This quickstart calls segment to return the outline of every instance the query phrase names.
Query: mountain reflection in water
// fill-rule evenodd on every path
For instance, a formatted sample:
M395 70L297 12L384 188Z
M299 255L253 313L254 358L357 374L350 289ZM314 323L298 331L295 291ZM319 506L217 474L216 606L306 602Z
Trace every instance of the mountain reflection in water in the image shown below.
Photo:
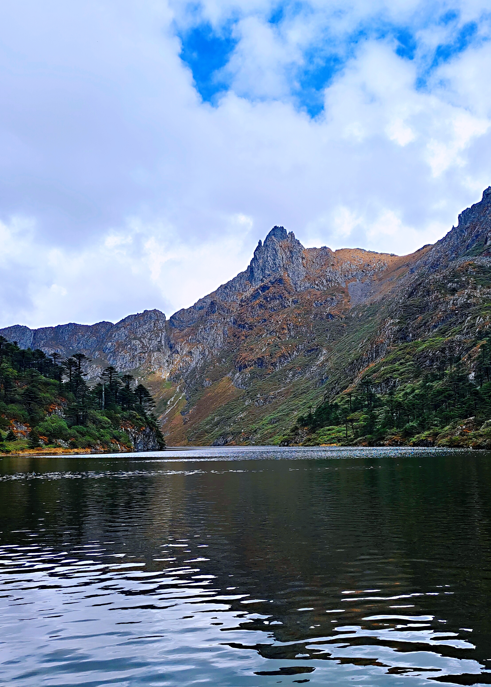
M205 683L235 687L281 684L342 685L361 682L367 685L491 684L491 453L450 451L424 449L228 449L222 448L131 457L5 458L0 463L0 685L183 685Z

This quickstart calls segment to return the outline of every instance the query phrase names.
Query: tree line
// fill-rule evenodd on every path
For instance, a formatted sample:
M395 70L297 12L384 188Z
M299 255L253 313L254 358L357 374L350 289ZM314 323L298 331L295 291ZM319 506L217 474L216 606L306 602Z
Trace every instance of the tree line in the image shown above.
M442 352L429 369L422 370L413 360L400 370L406 381L402 384L397 378L393 378L380 385L375 374L371 372L363 378L355 388L345 391L335 400L326 399L314 409L309 408L308 412L298 416L295 429L304 428L313 433L327 427L343 427L345 440L354 440L365 437L374 442L384 439L387 435L397 433L407 439L426 432L441 430L456 421L473 417L477 423L482 423L491 418L491 343L486 340L479 343L479 351L471 371L463 359L448 352ZM383 392L379 391L380 386L384 388Z

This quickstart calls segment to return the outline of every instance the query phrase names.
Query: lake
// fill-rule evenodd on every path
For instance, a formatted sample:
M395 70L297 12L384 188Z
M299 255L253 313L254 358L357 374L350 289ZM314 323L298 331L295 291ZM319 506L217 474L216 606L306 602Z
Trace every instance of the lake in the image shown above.
M271 685L377 685L491 684L491 453L421 449L254 448L248 449L219 448L119 456L0 459L0 685L96 686L209 685L264 687Z

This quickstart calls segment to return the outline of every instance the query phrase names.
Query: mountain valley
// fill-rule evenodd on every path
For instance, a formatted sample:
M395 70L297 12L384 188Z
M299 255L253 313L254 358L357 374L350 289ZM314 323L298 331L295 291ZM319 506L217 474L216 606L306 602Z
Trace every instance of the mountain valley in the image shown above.
M64 357L83 352L89 359L85 370L94 381L109 364L122 373L130 372L151 390L156 402L156 412L168 445L300 443L349 443L373 439L372 434L359 434L368 414L376 412L377 402L353 410L352 398L406 394L429 373L450 374L457 365L470 384L477 385L491 316L491 188L484 192L482 200L460 214L458 223L443 239L408 256L399 256L355 249L304 248L292 232L275 226L257 247L247 269L189 308L178 311L168 319L157 309L129 316L115 324L104 322L93 325L68 324L34 330L20 325L0 329L0 335L24 348L38 348L47 354L57 353ZM400 444L415 441L438 443L436 430L404 432L402 425L376 439ZM336 417L338 430L326 432L320 424L307 419L317 408L335 403L342 409ZM470 423L467 433L475 439L487 417L478 425ZM464 436L460 424L446 434ZM481 440L486 444L488 434L483 429Z

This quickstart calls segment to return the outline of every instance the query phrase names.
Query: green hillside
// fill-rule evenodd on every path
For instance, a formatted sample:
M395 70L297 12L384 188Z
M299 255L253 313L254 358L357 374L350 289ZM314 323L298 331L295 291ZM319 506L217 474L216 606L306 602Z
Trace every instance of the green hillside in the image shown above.
M165 447L165 442L152 413L153 399L144 385L136 385L131 375L120 376L113 367L106 368L97 384L88 386L84 369L88 361L83 354L76 354L61 362L57 353L49 357L40 350L22 349L0 336L0 453L35 451L50 449L59 450L127 451Z
M311 407L302 406L295 423L282 439L282 444L339 444L440 446L491 448L491 356L490 321L491 267L487 258L459 262L435 273L422 275L403 296L385 309L380 308L376 316L367 308L355 312L353 334L364 330L364 322L378 324L360 346L355 346L348 332L329 361L329 378L323 401ZM378 344L379 350L376 356L368 355Z

